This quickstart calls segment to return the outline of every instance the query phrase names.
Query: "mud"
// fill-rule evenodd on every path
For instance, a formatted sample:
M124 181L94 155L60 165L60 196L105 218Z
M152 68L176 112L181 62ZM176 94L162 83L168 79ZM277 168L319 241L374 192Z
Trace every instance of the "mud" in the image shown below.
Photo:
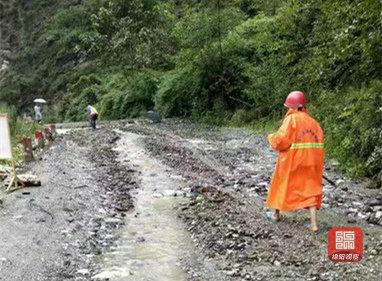
M43 154L42 159L23 168L41 177L42 186L17 191L9 195L0 194L4 201L0 211L0 280L68 280L196 280L362 280L382 280L382 236L381 223L382 199L380 190L366 190L367 181L355 182L341 175L329 161L324 172L336 185L324 181L323 207L319 214L321 230L315 236L306 227L307 215L304 211L285 213L281 222L273 224L265 219L263 205L277 155L269 149L264 136L252 134L244 129L222 128L195 125L184 121L168 120L160 124L150 124L141 120L104 123L98 131L74 124L62 126L61 137ZM353 264L333 264L327 259L327 227L339 225L356 225L364 228L365 256L361 262Z
M101 257L102 271L92 278L99 280L113 280L117 281L128 280L142 281L147 280L161 280L178 281L187 280L190 275L195 280L224 280L216 271L213 265L200 259L200 255L195 248L183 224L174 211L174 207L187 202L183 195L187 194L186 183L183 178L176 175L171 168L163 164L146 153L143 143L145 136L118 131L120 137L115 150L120 153L118 159L122 166L126 163L138 170L137 179L140 188L134 194L134 211L127 214L125 219L126 225L119 233L119 239L114 247Z
M133 206L129 190L136 188L135 182L131 181L131 171L124 167L120 167L116 160L116 153L111 149L118 135L109 130L93 132L87 129L74 131L58 138L53 145L46 150L42 159L23 168L42 179L42 187L22 189L7 195L1 194L4 202L0 212L0 280L47 280L51 281L76 280L90 280L91 274L97 270L97 265L94 261L95 257L110 248L114 241L116 230L122 225L125 212Z
M263 136L252 135L248 131L237 129L222 129L168 122L160 125L131 127L127 130L138 131L148 135L146 146L153 156L161 159L188 180L194 196L190 203L182 207L181 215L200 248L211 258L215 260L223 272L239 280L334 280L340 278L347 280L379 280L382 276L381 270L382 234L379 220L370 221L370 217L375 216L380 208L381 191L365 189L366 182L354 182L342 176L328 162L324 173L335 182L335 187L325 181L324 205L320 213L321 231L314 236L305 225L309 221L305 212L284 213L284 218L280 223L274 224L265 221L263 204L274 167L276 154L270 150ZM362 262L355 264L333 264L327 260L327 227L339 225L357 225L363 227L365 235L365 257ZM371 211L370 202L376 204Z
M175 179L171 178L171 174L157 161L147 156L139 144L143 138L136 134L130 133L121 133L121 138L117 144L116 151L120 153L118 159L121 163L128 161L140 171L139 177L140 189L134 196L134 212L129 213L125 219L128 226L121 230L120 239L115 248L103 257L104 270L95 276L94 279L129 280L144 280L153 279L178 281L185 280L186 274L178 264L178 250L189 245L184 245L186 240L182 226L178 224L173 214L173 207L179 197L174 197L178 191L175 187L181 188L181 183Z

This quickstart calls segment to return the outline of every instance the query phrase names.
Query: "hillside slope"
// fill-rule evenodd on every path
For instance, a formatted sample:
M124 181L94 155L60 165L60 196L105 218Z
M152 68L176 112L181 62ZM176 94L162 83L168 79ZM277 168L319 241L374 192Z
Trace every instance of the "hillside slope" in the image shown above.
M92 104L99 108L102 118L113 119L139 116L148 109L154 108L166 117L190 118L205 122L239 125L263 122L280 118L283 113L282 101L288 92L297 88L307 92L311 111L320 121L325 129L328 155L340 161L342 169L351 175L374 177L374 187L381 186L382 136L382 82L380 0L345 1L239 0L194 1L156 0L133 1L113 0L47 0L11 1L4 1L2 13L13 21L2 20L2 27L6 26L2 49L14 56L8 69L1 72L0 100L19 107L20 112L30 110L32 101L37 95L50 100L47 121L74 121L83 119L85 105Z

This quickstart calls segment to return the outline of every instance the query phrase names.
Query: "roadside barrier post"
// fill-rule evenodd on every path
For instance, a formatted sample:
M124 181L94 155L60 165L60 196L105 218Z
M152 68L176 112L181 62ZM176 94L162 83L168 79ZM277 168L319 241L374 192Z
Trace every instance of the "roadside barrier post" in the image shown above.
M32 150L32 142L31 138L23 138L21 142L23 146L24 157L26 162L33 161L34 159L34 158Z
M38 130L36 131L35 132L35 140L37 147L42 148L43 148L45 143L44 142L44 137L42 131Z
M50 124L50 128L53 139L55 139L57 135L56 126L55 124Z
M52 142L53 140L53 134L52 136L51 128L49 127L44 127L44 132L45 138L47 141L48 142Z

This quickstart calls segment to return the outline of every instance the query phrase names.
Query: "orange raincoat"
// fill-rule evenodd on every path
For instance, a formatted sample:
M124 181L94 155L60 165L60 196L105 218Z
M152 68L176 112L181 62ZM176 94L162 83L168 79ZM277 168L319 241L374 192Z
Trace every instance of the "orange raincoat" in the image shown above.
M318 123L304 111L298 111L294 109L289 109L284 120L282 125L277 133L268 135L268 140L273 148L279 152L279 155L266 203L266 207L285 211L289 211L314 206L321 208L322 190L322 183L324 152L324 147L323 143L324 137L323 131Z

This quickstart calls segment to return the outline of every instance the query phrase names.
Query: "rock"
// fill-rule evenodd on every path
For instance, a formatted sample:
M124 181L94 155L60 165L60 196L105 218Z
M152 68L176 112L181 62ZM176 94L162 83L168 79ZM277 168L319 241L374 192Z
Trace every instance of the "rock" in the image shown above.
M115 136L109 140L109 143L112 144L119 140L121 138L119 136Z
M78 274L87 275L91 272L87 269L81 269L77 271Z
M373 210L374 209L369 206L365 205L362 211L366 213L369 213L373 211Z
M159 114L158 113L151 110L147 112L147 117L154 123L159 123L161 122L161 118Z
M356 223L356 218L352 216L348 218L347 221L349 223Z
M379 220L382 216L382 211L377 211L375 214L375 218Z
M336 181L336 185L340 185L344 183L345 181L343 179L339 179Z
M355 201L351 203L353 204L352 205L356 207L360 207L365 205L364 204L360 202Z
M159 193L155 193L151 196L155 198L160 198L164 196L163 194Z
M329 190L333 189L333 186L331 185L324 185L323 189L325 190Z
M235 277L239 275L238 272L238 270L234 269L235 270L225 271L226 275L230 276Z
M373 206L372 209L373 212L377 212L382 210L382 206Z
M347 211L348 214L352 213L356 213L358 210L354 208L349 208Z
M373 206L377 206L382 205L382 201L381 203L382 200L379 200L375 198L371 199L366 203L370 206L373 207Z
M246 274L244 277L245 280L252 280L252 276L250 274Z
M281 263L279 261L275 260L274 263L275 266L281 266Z
M234 264L234 266L233 266L235 269L242 268L242 264L236 263L238 264Z
M373 255L377 255L378 253L379 252L375 249L370 249L370 254Z
M371 223L376 224L380 224L381 226L382 222L382 211L378 211L375 213L371 214L367 220Z
M110 280L116 277L115 274L115 272L111 271L103 271L98 274L91 277L92 280L97 280L102 281L100 280L106 281ZM129 275L133 275L133 272L129 271L128 272Z
M143 237L138 237L136 240L136 242L141 243L145 242L147 240Z
M19 178L21 182L23 182L25 186L41 186L41 181L37 176L28 174L21 174L17 176Z
M121 222L120 219L116 218L106 218L105 221L106 224L115 225L119 224Z
M360 213L357 213L357 216L362 219L367 219L368 217L368 215Z
M189 206L193 206L197 204L197 201L196 200L192 200L189 202Z
M189 208L189 206L182 206L180 209L183 211L190 209Z

